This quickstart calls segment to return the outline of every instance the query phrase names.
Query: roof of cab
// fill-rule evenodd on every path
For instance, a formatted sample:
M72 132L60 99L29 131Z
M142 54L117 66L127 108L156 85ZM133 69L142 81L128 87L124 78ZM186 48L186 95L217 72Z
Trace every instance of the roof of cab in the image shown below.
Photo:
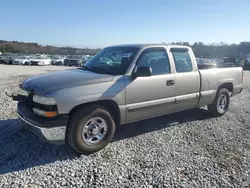
M163 44L124 44L120 45L107 46L108 48L111 47L135 47L139 48L150 47L156 46L159 47L170 47L174 48L175 47L179 48L182 47L186 48L190 48L189 46L181 45L164 44Z

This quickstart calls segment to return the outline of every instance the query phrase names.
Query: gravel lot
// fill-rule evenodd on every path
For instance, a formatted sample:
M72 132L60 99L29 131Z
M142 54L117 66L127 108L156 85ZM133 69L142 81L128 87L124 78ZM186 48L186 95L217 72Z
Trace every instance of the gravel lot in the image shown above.
M249 104L250 98L250 72L245 72L243 93L231 99L230 111L225 116L218 118L213 118L203 109L196 109L130 124L119 128L113 142L105 149L89 156L80 156L67 146L54 146L42 142L25 128L17 118L16 111L16 102L12 102L4 93L18 90L18 84L26 78L31 75L65 69L65 67L32 67L0 65L0 164L0 187L118 187L250 187L250 108Z

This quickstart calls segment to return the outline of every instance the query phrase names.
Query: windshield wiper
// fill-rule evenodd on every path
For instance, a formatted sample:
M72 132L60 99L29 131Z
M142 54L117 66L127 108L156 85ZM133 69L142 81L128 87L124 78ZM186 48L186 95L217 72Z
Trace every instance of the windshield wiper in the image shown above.
M97 73L102 74L115 75L113 72L106 69L105 69L98 67L93 67L90 69Z
M91 69L84 65L83 66L78 69L80 69L89 71L93 72Z
M112 72L102 68L96 67L89 68L89 67L83 65L80 69L85 70L96 73L101 74L116 75Z

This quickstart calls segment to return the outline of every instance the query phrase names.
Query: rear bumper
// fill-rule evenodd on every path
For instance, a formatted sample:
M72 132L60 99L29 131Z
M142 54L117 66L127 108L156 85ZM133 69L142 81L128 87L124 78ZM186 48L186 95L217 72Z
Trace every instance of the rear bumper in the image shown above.
M23 102L19 102L18 105L18 115L19 119L28 124L29 129L36 135L43 140L50 143L55 144L65 144L66 127L68 120L68 116L62 116L51 120L42 118L35 115L31 112L30 111Z
M243 85L241 84L236 86L235 86L233 90L232 96L234 96L241 93L243 89Z
M241 93L243 89L244 88L241 88L239 93Z

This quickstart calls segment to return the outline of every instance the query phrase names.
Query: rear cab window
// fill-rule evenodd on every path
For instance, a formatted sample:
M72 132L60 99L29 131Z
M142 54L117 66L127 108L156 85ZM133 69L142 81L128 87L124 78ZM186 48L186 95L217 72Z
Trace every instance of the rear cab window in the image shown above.
M174 49L171 49L171 52L174 60L175 68L177 73L190 72L194 71L193 70L193 66L190 55L188 49L184 49L180 48L181 49L176 48L172 48Z

